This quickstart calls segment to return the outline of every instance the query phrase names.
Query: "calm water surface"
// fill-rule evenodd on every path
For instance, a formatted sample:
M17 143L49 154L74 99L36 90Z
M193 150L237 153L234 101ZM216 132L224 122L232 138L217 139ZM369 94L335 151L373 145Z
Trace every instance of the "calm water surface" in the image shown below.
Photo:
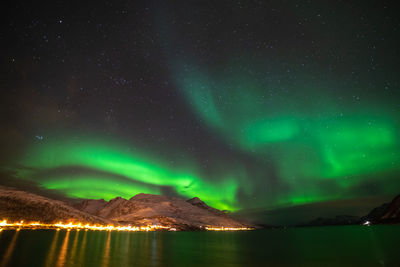
M294 228L250 231L246 232L146 232L141 233L129 232L111 232L36 230L3 230L0 234L0 266L400 266L400 226L342 226L336 227Z

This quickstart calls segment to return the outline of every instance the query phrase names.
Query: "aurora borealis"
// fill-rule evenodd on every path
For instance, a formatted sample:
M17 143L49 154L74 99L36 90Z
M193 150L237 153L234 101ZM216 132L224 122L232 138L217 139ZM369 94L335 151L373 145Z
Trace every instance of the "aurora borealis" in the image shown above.
M286 95L284 100L279 96L271 96L266 99L264 88L268 88L268 84L263 85L260 80L258 86L248 82L251 78L234 76L234 81L228 76L222 76L222 83L214 82L202 75L194 74L190 72L183 75L182 87L184 92L197 114L214 130L245 151L263 158L271 157L273 161L277 162L280 177L287 181L296 180L296 183L307 183L314 179L335 179L340 187L348 187L358 183L365 178L363 174L398 170L400 157L398 152L399 120L382 104L379 112L370 113L368 104L364 106L358 103L354 105L349 104L343 105L334 97L328 95L336 93L323 84L317 85L321 88L326 88L322 94L312 90L303 89L301 93L306 96L292 95ZM312 96L313 101L304 99ZM288 91L296 91L295 86ZM299 190L304 194L305 187ZM285 112L276 112L282 108ZM246 89L250 91L243 94ZM201 84L201 88L195 87Z
M70 199L131 197L139 193L164 194L188 199L197 196L215 208L233 211L246 210L271 210L332 201L352 201L365 198L388 198L400 192L400 104L398 65L399 61L399 20L395 8L388 2L353 3L309 1L231 1L192 3L188 0L169 3L162 1L114 1L93 6L84 3L16 4L7 17L8 29L3 37L7 46L2 56L1 125L1 184L37 190Z
M31 149L26 159L21 162L22 166L34 167L33 172L31 168L19 170L18 176L22 178L33 179L40 182L46 188L59 190L71 197L84 198L104 198L109 200L118 196L129 198L139 193L161 194L162 192L159 187L166 186L172 187L179 195L189 198L195 195L207 200L215 206L223 209L236 210L234 198L238 184L237 180L227 179L212 183L203 180L189 173L171 171L157 165L150 160L145 162L142 156L125 152L123 147L110 143L90 140L80 136L77 140L69 141L57 140L52 143L40 144Z

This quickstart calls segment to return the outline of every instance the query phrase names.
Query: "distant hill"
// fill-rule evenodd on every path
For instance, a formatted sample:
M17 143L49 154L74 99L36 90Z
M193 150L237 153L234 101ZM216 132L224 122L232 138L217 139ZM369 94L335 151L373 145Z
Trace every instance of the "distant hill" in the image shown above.
M321 217L304 224L299 225L302 226L319 226L338 225L344 225L359 224L360 222L360 217L356 216L344 215L339 215L332 218L323 218Z
M374 209L366 216L362 218L364 222L365 221L367 220L369 221L376 224L393 223L400 223L400 195L397 195L390 203L386 203Z
M7 187L0 187L0 219L6 219L10 221L17 221L21 220L30 221L37 221L51 223L60 221L67 222L67 221L88 223L111 224L129 224L137 226L155 224L173 227L179 230L202 230L205 226L224 227L241 227L248 226L231 218L223 212L208 206L198 198L194 198L187 201L178 198L147 194L139 194L128 200L120 197L115 198L109 201L101 200L85 200L72 206L64 202L58 200L54 200L34 194Z
M398 195L389 203L385 203L380 206L375 208L368 213L368 215L361 217L346 215L340 215L333 218L318 218L314 220L304 224L298 226L313 226L336 225L341 225L362 224L366 223L377 224L394 224L400 223L400 195Z
M389 205L389 203L385 203L380 206L375 208L369 212L366 216L361 217L360 221L361 220L363 222L369 221L370 222L378 222L380 219L385 213Z

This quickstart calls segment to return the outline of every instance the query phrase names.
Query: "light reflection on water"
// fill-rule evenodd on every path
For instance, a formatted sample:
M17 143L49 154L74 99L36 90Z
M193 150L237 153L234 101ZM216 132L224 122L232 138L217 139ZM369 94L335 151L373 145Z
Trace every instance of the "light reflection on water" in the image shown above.
M15 248L16 243L18 236L20 232L19 230L16 230L8 247L5 253L4 254L3 258L0 264L0 266L7 266L9 262Z
M64 238L64 240L62 244L62 246L59 253L56 265L58 267L63 267L65 264L65 262L67 254L68 249L69 237L71 231L69 230L67 230L67 232Z
M105 267L109 265L110 249L111 236L111 232L108 232L107 236L107 240L105 246L103 256L103 260L101 266Z
M157 232L141 233L50 230L5 230L0 233L0 266L26 266L28 258L29 266L183 266L334 266L400 266L400 260L398 256L398 238L400 234L400 226L374 226L370 227L352 226L350 227L328 227L283 229L241 232Z
M75 262L75 256L77 251L78 243L78 238L81 231L74 231L75 234L74 235L73 246L72 244L71 252L69 257L68 262L72 264Z
M87 243L87 239L88 231L84 231L83 239L80 243L79 253L78 260L79 265L76 266L81 266L84 261L85 255L85 249L82 248L86 248Z
M46 258L46 262L45 265L46 267L50 267L53 266L53 263L56 253L57 242L59 237L60 232L61 231L57 230L52 242Z

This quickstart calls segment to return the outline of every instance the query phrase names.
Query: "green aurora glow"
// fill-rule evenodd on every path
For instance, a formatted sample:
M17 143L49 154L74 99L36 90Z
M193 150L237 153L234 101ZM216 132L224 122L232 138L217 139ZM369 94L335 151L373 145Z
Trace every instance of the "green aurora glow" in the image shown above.
M129 198L139 193L161 194L160 186L172 187L177 194L183 197L190 198L197 196L219 209L236 210L237 208L235 197L238 185L237 181L233 179L227 179L211 182L186 172L172 171L143 160L141 156L126 152L121 146L104 141L90 141L80 138L78 143L75 139L41 143L33 145L27 157L20 164L26 167L18 171L18 177L33 180L45 188L59 190L70 197L104 199L108 200L118 196ZM75 174L57 172L57 168L73 168L75 167L83 167L93 171L88 175L82 175L79 171ZM50 175L41 176L39 172L52 171ZM115 175L123 177L124 181L113 179ZM106 173L100 175L95 172L101 171Z
M400 160L399 123L394 113L382 106L372 112L367 105L335 102L334 92L322 82L315 82L323 91L305 89L306 85L301 86L303 93L297 93L296 85L284 84L292 93L265 97L266 85L241 73L231 78L222 71L219 76L214 74L208 76L194 67L180 72L177 79L179 88L199 118L228 144L234 144L235 148L257 159L263 167L258 171L254 172L242 166L234 166L216 161L212 163L220 166L221 172L202 173L198 162L187 155L188 164L169 166L166 161L135 150L131 144L123 144L104 139L82 136L73 138L55 134L51 140L37 142L28 149L25 158L21 159L17 177L37 182L43 188L57 190L67 196L78 198L109 199L119 196L129 198L138 193L163 194L165 188L172 189L175 194L185 198L197 196L216 208L234 211L246 207L267 207L271 208L353 197L351 189L378 178L383 185L386 175L398 171ZM395 186L384 187L385 194L395 193ZM244 197L249 199L256 195L252 204L240 202ZM270 181L275 175L280 182L263 184L263 180ZM84 168L87 172L73 171L74 168ZM275 170L274 175L267 171L271 168ZM276 191L274 187L285 188ZM313 95L315 102L308 98Z
M227 142L235 144L238 149L262 159L271 158L275 162L279 179L291 189L289 194L282 193L273 201L276 205L297 204L343 198L346 191L370 179L366 175L372 174L380 177L382 184L386 174L400 169L399 116L383 104L372 111L370 103L360 104L358 100L350 97L344 100L335 94L334 86L322 81L307 82L304 80L303 84L293 84L281 81L279 85L263 81L257 74L263 71L253 69L252 74L244 74L238 67L235 76L225 72L226 68L232 72L232 66L226 67L209 75L195 67L190 68L186 63L185 68L177 68L177 84L195 112L201 119ZM287 88L287 93L281 92L266 96L267 88ZM320 189L317 181L330 183L336 186L329 190ZM387 193L396 193L394 189L387 189ZM322 88L317 90L311 88Z
M242 75L232 78L222 75L219 79L208 77L197 69L184 72L177 81L188 102L199 117L227 143L233 143L240 150L260 160L270 160L281 185L285 187L287 191L258 194L257 199L250 207L277 207L353 197L350 189L377 177L384 181L384 175L399 170L399 123L395 116L383 107L371 113L367 106L352 106L346 103L346 109L334 102L333 92L309 90L308 95L313 94L317 102L295 93L286 96L285 100L264 97L265 87ZM214 177L206 177L199 170L196 160L190 160L189 166L172 167L157 158L129 150L130 144L122 144L103 139L82 137L77 138L59 137L32 145L24 159L20 163L24 168L18 169L18 177L28 180L32 180L47 189L57 190L70 197L83 198L103 198L107 200L119 196L129 198L138 193L163 194L163 187L171 188L177 195L187 198L197 196L216 208L234 211L244 207L237 194L252 196L259 187L260 181L270 179L268 172L255 174L247 171L239 171L228 164L223 166L223 173L213 173ZM57 172L59 168L72 169L77 167L86 168L88 173L72 172ZM387 194L395 191L394 187L384 187ZM39 176L46 171L52 174Z

